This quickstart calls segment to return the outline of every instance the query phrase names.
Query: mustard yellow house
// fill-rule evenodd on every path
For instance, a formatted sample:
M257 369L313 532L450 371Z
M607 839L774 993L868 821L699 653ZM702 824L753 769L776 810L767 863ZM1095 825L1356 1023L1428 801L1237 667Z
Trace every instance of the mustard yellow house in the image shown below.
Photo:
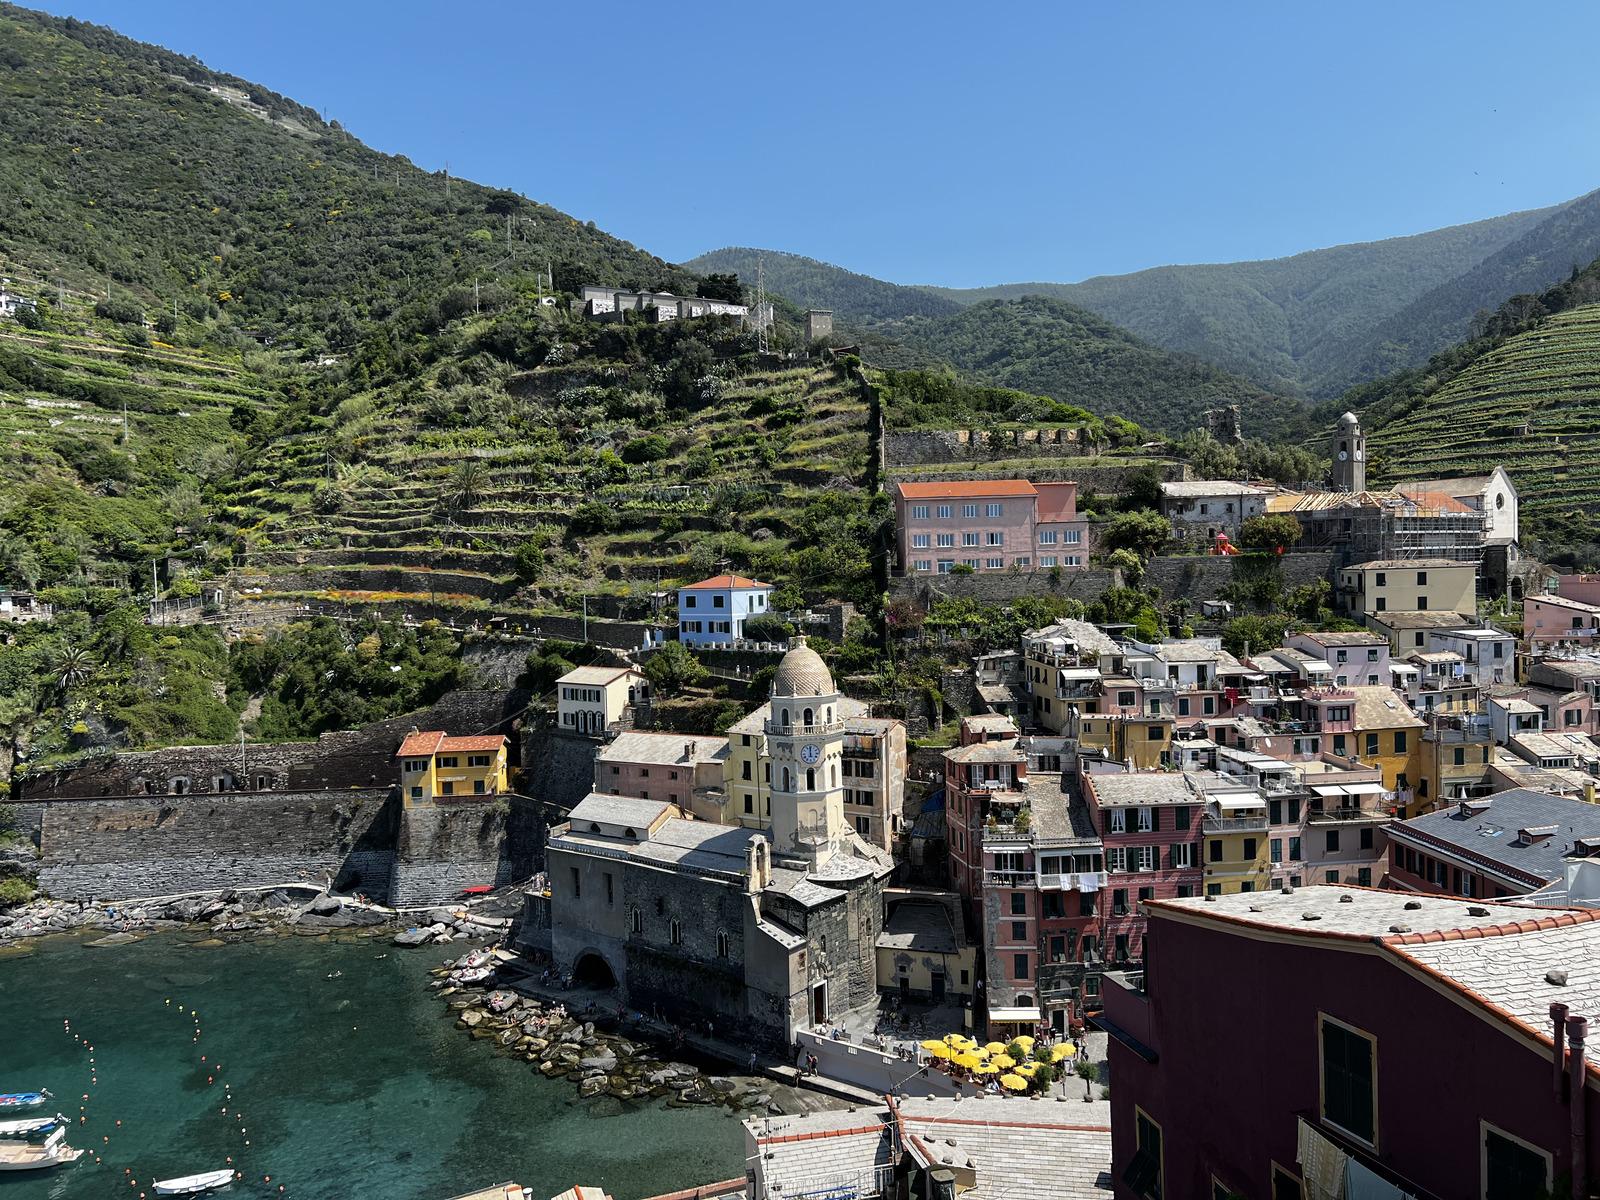
M466 801L494 796L509 791L506 739L503 735L452 737L437 731L411 733L397 750L404 803L409 806Z

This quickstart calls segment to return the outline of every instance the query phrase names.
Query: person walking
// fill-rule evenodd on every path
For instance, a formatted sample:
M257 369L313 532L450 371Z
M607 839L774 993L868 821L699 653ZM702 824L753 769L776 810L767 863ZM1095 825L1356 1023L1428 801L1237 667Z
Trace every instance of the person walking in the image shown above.
M749 1056L747 1067L747 1073L754 1075L757 1069L757 1055L753 1050Z

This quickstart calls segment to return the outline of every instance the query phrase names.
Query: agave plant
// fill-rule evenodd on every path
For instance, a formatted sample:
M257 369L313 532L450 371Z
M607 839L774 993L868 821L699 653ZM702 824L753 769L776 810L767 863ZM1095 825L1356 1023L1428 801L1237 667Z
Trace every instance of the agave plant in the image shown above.
M53 665L53 672L58 689L64 692L74 685L82 682L92 675L97 664L89 650L82 646L73 645L67 647L58 654Z

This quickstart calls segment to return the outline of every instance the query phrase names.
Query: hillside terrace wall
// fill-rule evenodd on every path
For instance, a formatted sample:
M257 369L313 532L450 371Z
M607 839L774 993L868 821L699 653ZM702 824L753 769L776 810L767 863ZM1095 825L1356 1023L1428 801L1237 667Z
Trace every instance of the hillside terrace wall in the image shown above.
M907 598L927 609L937 597L970 598L983 603L1005 603L1027 596L1054 596L1074 598L1087 603L1096 599L1107 589L1121 584L1121 572L1116 569L1068 569L1055 581L1046 570L980 572L970 575L940 574L918 574L894 577L890 581L890 598Z
M1068 429L990 430L976 429L888 432L884 434L885 456L890 466L953 462L984 461L1021 457L1082 456L1077 429Z
M1153 558L1146 563L1140 587L1160 587L1163 602L1181 598L1195 603L1218 598L1218 592L1236 579L1237 564L1247 560L1253 565L1260 562L1260 558L1237 556L1174 556ZM1282 588L1285 593L1321 580L1332 582L1335 569L1342 562L1337 551L1284 554L1275 558L1276 565L1282 575Z
M892 494L894 483L901 480L909 482L932 482L983 479L1022 478L1034 483L1061 482L1078 482L1081 494L1092 490L1098 494L1120 494L1127 489L1126 481L1128 474L1145 466L1156 466L1164 482L1179 482L1189 479L1189 470L1186 464L1157 460L1151 462L1118 466L1094 465L1087 463L1045 468L1030 466L1005 469L1003 461L967 469L935 470L908 470L905 464L889 463L886 487Z
M314 592L327 590L385 592L416 594L464 594L494 601L507 599L517 591L517 581L504 581L478 574L445 570L427 570L388 566L348 566L326 567L309 566L293 569L259 573L234 572L229 585L235 590L260 587L269 592Z
M507 796L508 813L496 812L496 807L479 801L408 808L403 813L394 850L389 903L396 907L414 907L447 901L469 886L503 886L529 878L543 867L546 826L543 806L524 796Z

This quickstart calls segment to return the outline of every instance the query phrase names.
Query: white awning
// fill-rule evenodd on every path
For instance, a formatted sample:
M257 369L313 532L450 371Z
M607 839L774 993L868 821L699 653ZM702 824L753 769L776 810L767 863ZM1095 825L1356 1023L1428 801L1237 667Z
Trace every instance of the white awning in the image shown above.
M1263 808L1267 804L1259 795L1252 793L1247 794L1225 794L1212 797L1222 809L1232 810L1250 808Z
M1311 784L1309 789L1323 797L1379 794L1387 791L1381 782L1363 782L1344 784Z
M1010 1023L1021 1022L1038 1022L1043 1018L1039 1007L991 1007L988 1014L990 1022Z
M1324 673L1332 674L1332 669L1327 663L1320 661L1309 661L1301 664L1306 672L1311 674Z

